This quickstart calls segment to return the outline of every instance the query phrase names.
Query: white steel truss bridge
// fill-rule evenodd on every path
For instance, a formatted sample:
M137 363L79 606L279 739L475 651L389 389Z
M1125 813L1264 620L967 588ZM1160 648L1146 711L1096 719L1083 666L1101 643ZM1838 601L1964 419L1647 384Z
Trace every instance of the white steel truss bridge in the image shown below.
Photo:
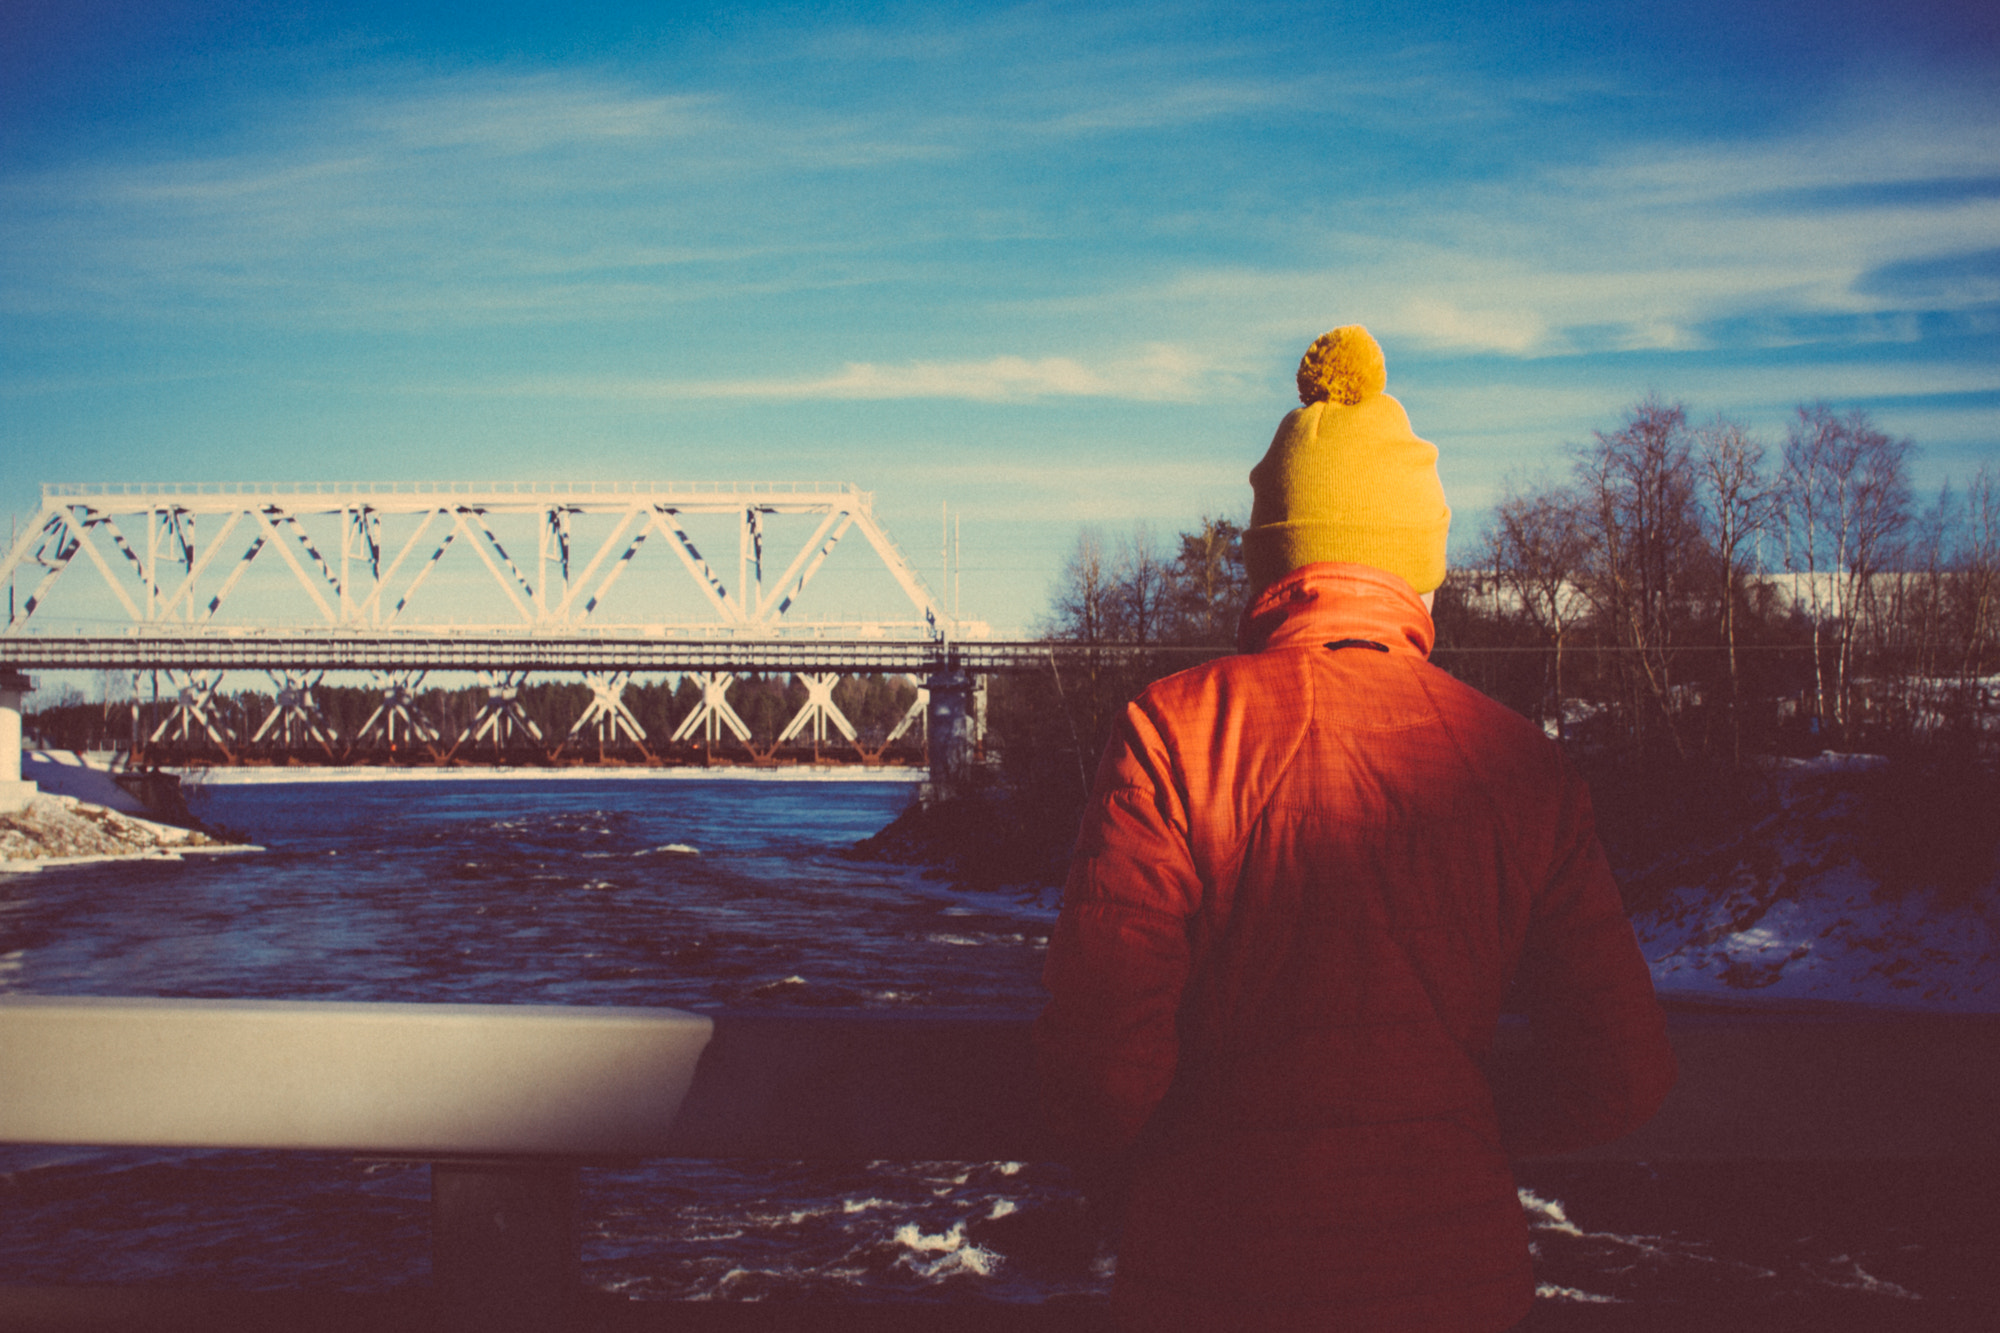
M922 686L891 742L919 722L978 739L976 673L1047 668L1062 645L987 640L983 626L953 617L874 516L871 495L849 484L453 482L45 485L40 510L0 561L10 600L0 639L0 671L91 670L165 673L173 711L148 730L155 739L210 740L225 751L274 735L329 740L312 693L327 671L372 673L383 704L369 724L377 740L403 735L454 748L468 739L544 738L514 704L527 673L582 673L594 700L576 728L645 748L648 737L621 697L636 673L691 676L702 700L671 738L750 736L729 702L729 687L742 673L792 673L806 688L806 702L777 740L857 736L830 693L839 675L910 673ZM411 709L418 686L428 672L472 672L484 677L491 703L454 741ZM279 704L253 736L231 734L217 705L223 675L235 671L268 672Z
M244 623L356 634L443 635L482 630L526 631L558 637L608 632L758 639L859 636L941 640L959 637L950 616L876 519L870 494L850 485L669 483L500 483L45 485L41 510L0 562L0 574L22 598L1 634L18 637L63 614L49 602L78 565L94 570L92 619L122 623L126 632L219 633ZM857 534L903 599L883 615L802 617L796 608L849 534ZM686 577L678 588L616 598L652 541ZM774 547L773 523L800 519L790 557ZM706 554L695 533L705 525Z

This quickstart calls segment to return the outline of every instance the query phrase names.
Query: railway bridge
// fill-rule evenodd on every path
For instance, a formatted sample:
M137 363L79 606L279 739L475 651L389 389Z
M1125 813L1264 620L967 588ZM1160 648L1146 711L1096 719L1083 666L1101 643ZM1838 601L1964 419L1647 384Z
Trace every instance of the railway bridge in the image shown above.
M156 701L131 747L231 762L250 750L454 757L594 743L651 758L669 746L738 747L766 758L779 744L848 745L865 760L898 743L927 745L935 777L963 771L982 742L985 674L1050 668L1062 645L998 640L948 607L873 514L873 495L849 484L621 482L197 483L44 486L41 508L0 562L10 596L0 658L15 709L30 671L88 670L152 678ZM834 697L841 677L900 674L914 687L899 719L864 736ZM796 678L800 701L784 726L758 740L731 700L746 673ZM550 736L521 706L528 677L580 679L590 696L566 736ZM626 698L636 676L669 674L693 685L691 703L666 735L647 728ZM360 679L375 698L372 713L342 734L321 704L329 672ZM450 721L424 706L426 682L444 673L470 673L480 706ZM226 677L267 676L270 705L248 718L226 707Z

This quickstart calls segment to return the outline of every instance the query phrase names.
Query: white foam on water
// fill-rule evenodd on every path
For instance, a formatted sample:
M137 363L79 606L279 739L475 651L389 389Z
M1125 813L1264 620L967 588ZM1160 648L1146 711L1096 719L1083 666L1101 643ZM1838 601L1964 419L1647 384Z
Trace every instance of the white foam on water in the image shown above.
M1535 1289L1536 1299L1561 1301L1573 1303L1608 1304L1620 1304L1629 1303L1620 1298L1607 1295L1586 1292L1576 1288L1541 1282Z
M777 1268L732 1268L723 1273L711 1287L690 1293L687 1298L697 1300L760 1302L769 1298L765 1292L738 1293L734 1288L755 1283L758 1279L773 1279L788 1283L810 1278L832 1278L854 1283L865 1274L856 1267L827 1265L810 1268L791 1267Z
M1003 1256L976 1244L966 1243L965 1224L961 1220L945 1233L925 1234L917 1224L906 1224L896 1230L894 1241L906 1250L897 1263L927 1280L936 1280L962 1273L982 1277L990 1276L1004 1264Z
M965 1241L964 1223L957 1223L946 1233L924 1234L917 1224L911 1223L899 1227L895 1233L895 1241L907 1249L920 1252L948 1252L962 1247Z
M1583 1238L1586 1233L1569 1221L1563 1206L1559 1201L1544 1199L1527 1189L1521 1188L1516 1191L1521 1205L1531 1216L1531 1226L1538 1230L1551 1230Z
M1542 1198L1529 1189L1517 1188L1517 1195L1523 1208L1529 1215L1531 1233L1550 1233L1631 1250L1639 1257L1662 1264L1685 1262L1720 1266L1754 1278L1772 1278L1778 1276L1777 1270L1717 1257L1693 1246L1678 1243L1666 1237L1631 1235L1605 1231L1585 1231L1570 1220L1561 1202ZM1539 1258L1542 1250L1531 1241L1531 1250Z
M1817 1265L1806 1265L1806 1271L1819 1280L1832 1287L1909 1301L1921 1300L1918 1294L1868 1273L1850 1256L1843 1254L1834 1257L1827 1262L1831 1265L1845 1265L1845 1272Z

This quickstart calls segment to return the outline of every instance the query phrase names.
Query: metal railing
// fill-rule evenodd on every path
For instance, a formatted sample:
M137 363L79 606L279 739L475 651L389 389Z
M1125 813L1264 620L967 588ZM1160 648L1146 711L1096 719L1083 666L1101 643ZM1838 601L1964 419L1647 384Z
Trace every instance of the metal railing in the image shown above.
M0 1142L322 1150L433 1161L433 1301L444 1325L486 1329L557 1327L576 1307L575 1173L588 1161L656 1156L851 1160L1046 1160L1056 1151L1039 1122L1028 1019L986 1014L695 1013L664 1009L33 997L0 996ZM1670 1022L1681 1078L1657 1118L1637 1134L1576 1158L1649 1161L2000 1161L2000 1017L1830 1011L1810 1013L1676 1012ZM1505 1024L1494 1055L1501 1064L1526 1052L1526 1030Z
M923 636L918 622L876 622L885 637L860 637L853 626L801 626L781 636L664 626L657 635L636 635L627 630L598 633L552 632L376 633L335 630L216 629L196 634L137 630L117 635L0 637L0 665L20 670L89 669L493 670L678 671L823 671L881 673L959 670L978 672L1037 672L1095 661L1154 658L1191 666L1227 650L1138 644L1080 644L1042 640L940 640Z
M798 482L542 481L261 482L166 482L44 483L42 492L45 502L113 495L122 500L151 496L174 497L305 495L332 496L547 497L763 496L812 497L827 495L853 496L872 501L872 495L852 483Z

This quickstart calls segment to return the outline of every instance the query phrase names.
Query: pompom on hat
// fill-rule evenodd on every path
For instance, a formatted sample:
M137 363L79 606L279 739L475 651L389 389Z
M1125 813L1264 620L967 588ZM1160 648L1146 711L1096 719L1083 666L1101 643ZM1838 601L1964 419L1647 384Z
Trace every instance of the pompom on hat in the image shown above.
M1252 470L1253 508L1242 544L1252 588L1260 590L1295 568L1324 560L1370 565L1403 577L1419 595L1433 590L1443 582L1450 513L1436 469L1437 447L1415 435L1402 405L1386 392L1386 367L1380 346L1364 327L1353 325L1335 329L1314 342L1301 361L1297 377L1302 406L1284 417L1263 460Z

